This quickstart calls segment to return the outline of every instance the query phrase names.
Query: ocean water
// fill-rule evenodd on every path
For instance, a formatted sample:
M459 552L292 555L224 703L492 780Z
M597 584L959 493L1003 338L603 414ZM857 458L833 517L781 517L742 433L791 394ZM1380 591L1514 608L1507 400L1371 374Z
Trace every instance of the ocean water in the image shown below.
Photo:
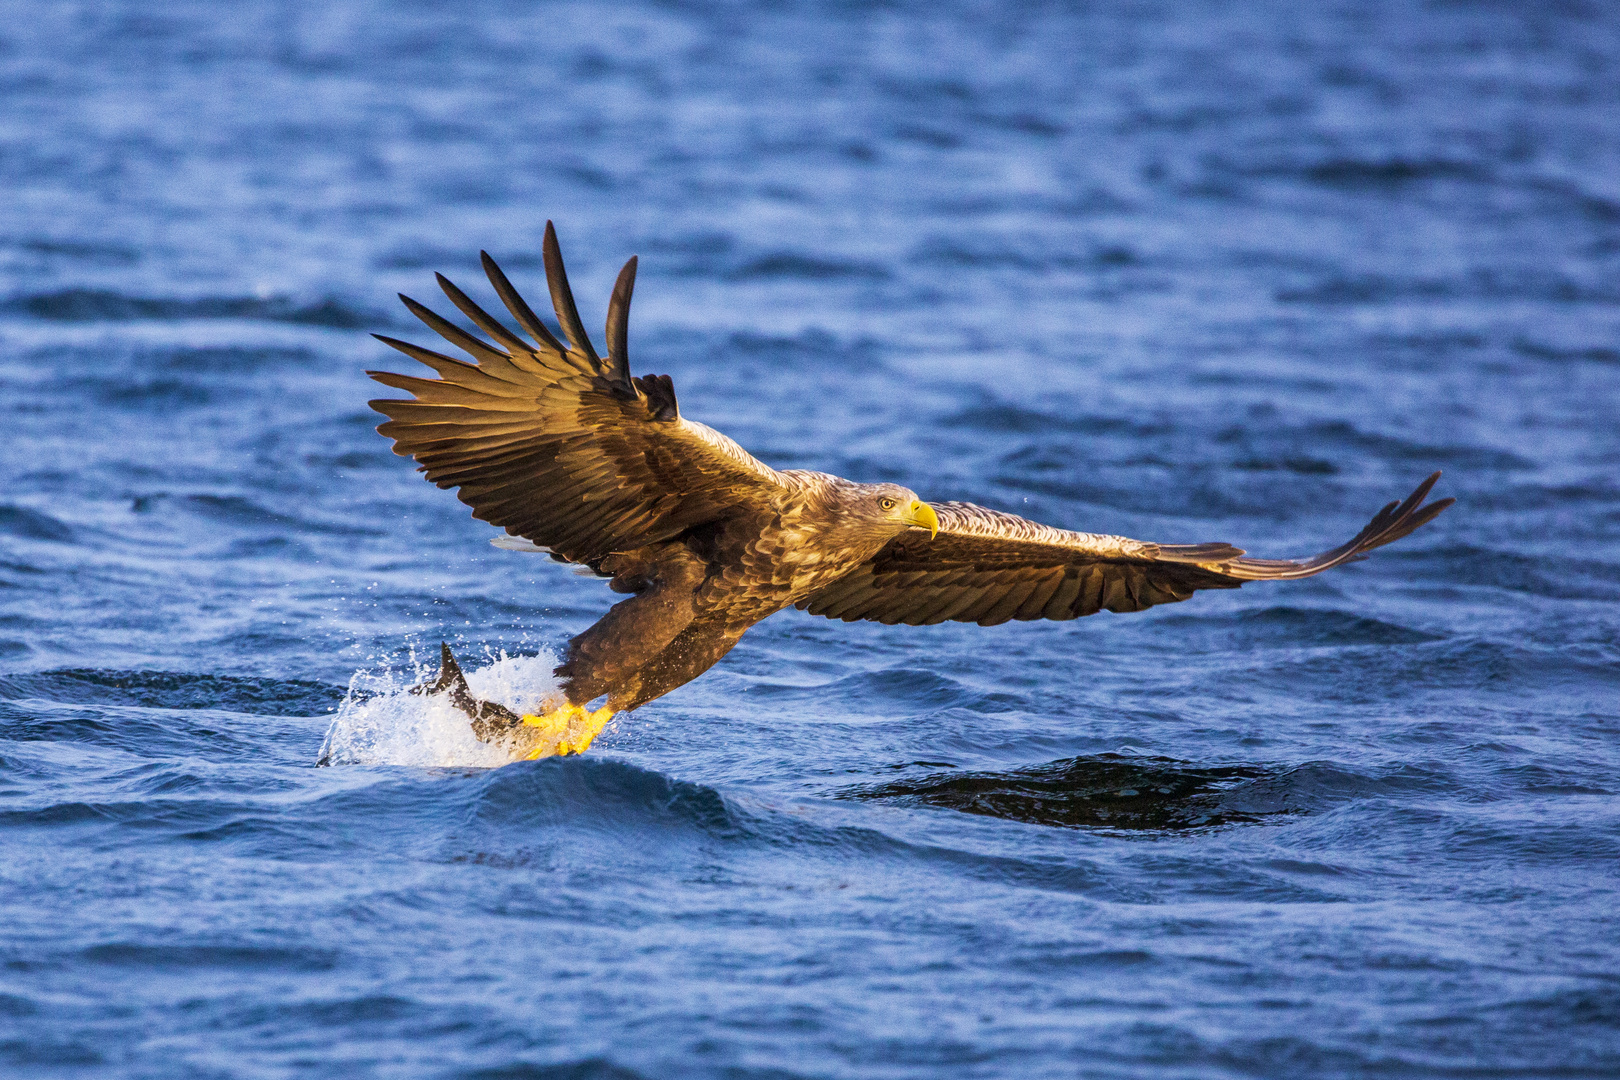
M1606 1077L1620 1074L1620 20L1608 3L877 4L12 3L0 34L0 1074L24 1077L898 1078L903 1077ZM545 695L553 653L615 598L545 559L489 547L493 533L377 437L365 367L409 368L367 332L426 339L393 293L433 300L436 269L483 297L476 252L487 247L523 290L543 296L539 238L555 219L587 324L597 326L622 259L642 256L630 337L633 369L672 375L684 409L774 464L905 483L928 499L967 499L1066 527L1293 557L1334 545L1435 468L1456 506L1408 540L1325 576L1067 623L903 628L775 615L703 678L614 723L586 756L502 766L444 706L403 694L450 640L481 690L516 704Z

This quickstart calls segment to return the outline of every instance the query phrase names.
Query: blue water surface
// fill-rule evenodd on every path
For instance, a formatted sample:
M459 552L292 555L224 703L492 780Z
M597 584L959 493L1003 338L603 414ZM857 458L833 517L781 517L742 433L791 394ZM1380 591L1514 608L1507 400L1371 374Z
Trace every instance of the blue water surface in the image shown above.
M1135 1077L1609 1077L1620 1073L1620 19L1609 3L562 3L13 3L0 27L0 1067L10 1076L666 1078ZM642 256L630 338L634 370L672 375L685 414L727 432L770 464L908 484L928 499L967 499L1061 526L1169 542L1230 541L1263 556L1303 556L1339 542L1435 468L1458 505L1408 540L1333 574L1080 622L904 628L775 615L708 675L619 721L586 756L483 769L379 752L316 769L329 728L447 638L478 668L500 654L542 655L596 619L614 597L542 558L490 548L493 532L376 436L366 367L409 368L367 332L425 338L393 293L432 300L437 269L488 300L476 263L484 247L538 300L545 220L556 220L587 324L597 327L621 260Z

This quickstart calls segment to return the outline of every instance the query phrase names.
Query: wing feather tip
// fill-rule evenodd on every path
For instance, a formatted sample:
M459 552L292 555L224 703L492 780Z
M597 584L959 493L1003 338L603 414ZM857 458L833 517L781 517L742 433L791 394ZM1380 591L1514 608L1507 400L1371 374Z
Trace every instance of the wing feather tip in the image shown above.
M514 536L502 536L489 539L490 545L505 550L524 552L551 554L552 548L536 544L526 538Z

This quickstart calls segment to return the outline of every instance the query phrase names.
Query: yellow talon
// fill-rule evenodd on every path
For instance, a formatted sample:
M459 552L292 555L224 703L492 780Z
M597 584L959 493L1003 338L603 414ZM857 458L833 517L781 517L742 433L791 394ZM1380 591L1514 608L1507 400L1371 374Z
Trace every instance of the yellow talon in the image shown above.
M583 753L615 714L610 705L592 712L579 705L566 704L542 715L531 714L520 717L525 730L520 737L527 748L520 756L527 761L550 756L563 756Z

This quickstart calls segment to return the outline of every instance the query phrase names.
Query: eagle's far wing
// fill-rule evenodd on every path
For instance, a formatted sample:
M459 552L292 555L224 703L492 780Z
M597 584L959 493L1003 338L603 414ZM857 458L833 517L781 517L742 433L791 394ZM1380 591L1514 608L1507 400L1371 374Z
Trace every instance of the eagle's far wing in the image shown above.
M1408 535L1454 502L1449 498L1421 505L1439 476L1438 472L1426 479L1404 502L1387 504L1352 540L1320 555L1299 561L1255 559L1229 544L1161 545L1119 537L1064 531L967 503L952 502L934 505L941 526L936 537L903 534L865 563L801 601L797 607L830 618L926 625L950 620L993 626L1011 619L1070 619L1104 610L1130 612L1186 599L1198 588L1236 588L1249 581L1303 578L1362 557L1365 552Z
M415 458L429 479L442 488L455 487L476 516L572 562L590 562L669 537L737 510L767 507L781 482L778 474L720 433L680 416L669 376L631 377L627 357L627 319L637 263L632 257L620 273L607 311L607 358L598 357L579 319L551 222L547 223L543 249L547 280L565 346L532 311L486 252L482 266L501 300L532 341L524 340L486 312L441 275L437 281L452 303L493 340L493 345L449 322L408 297L400 297L413 314L476 361L472 364L380 334L378 339L435 370L440 379L370 371L376 381L415 394L415 400L375 399L370 406L390 418L377 429L394 441L394 453Z

